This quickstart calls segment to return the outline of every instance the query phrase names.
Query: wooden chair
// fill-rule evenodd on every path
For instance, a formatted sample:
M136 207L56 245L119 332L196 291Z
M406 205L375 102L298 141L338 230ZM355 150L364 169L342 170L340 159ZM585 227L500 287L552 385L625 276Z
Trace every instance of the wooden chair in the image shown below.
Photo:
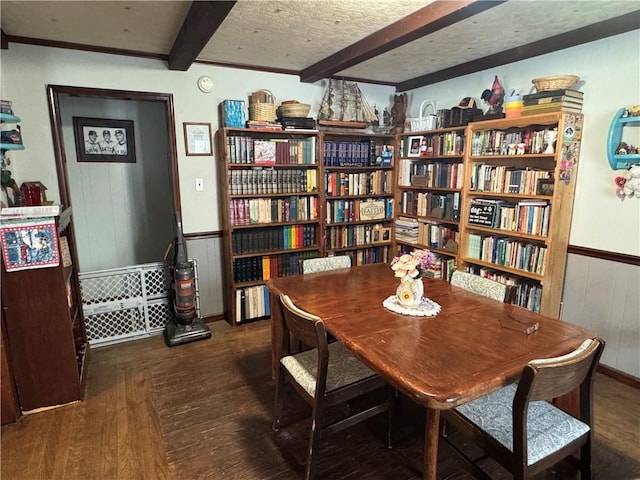
M474 293L490 298L501 301L508 301L510 296L510 289L505 285L501 283L473 274L459 270L455 270L452 274L450 282L453 285Z
M316 258L306 259L302 261L302 272L303 274L320 272L342 268L351 268L351 258L347 255L341 255L339 256L333 256Z
M386 386L386 382L347 351L343 344L339 342L328 344L324 324L321 318L304 311L295 306L287 295L280 295L284 321L283 341L275 397L273 431L279 431L283 406L285 383L286 379L312 408L311 432L308 447L305 480L314 479L317 450L321 436L342 430L385 411L389 411L388 442L391 447L391 435L392 393L389 387L385 401L325 426L325 410L329 407L337 405ZM313 348L293 355L289 353L289 342L287 338L291 334Z
M569 354L554 358L533 360L524 368L518 385L511 385L450 410L442 411L442 419L471 438L506 469L512 473L515 480L527 479L566 458L580 470L582 480L591 479L591 448L593 417L592 412L592 388L595 370L605 344L601 339L586 340L581 346ZM579 413L574 416L556 407L548 401L573 391L579 387L580 402ZM476 478L491 479L477 464L478 460L470 460L445 433L442 444L450 448ZM579 460L571 455L579 449Z

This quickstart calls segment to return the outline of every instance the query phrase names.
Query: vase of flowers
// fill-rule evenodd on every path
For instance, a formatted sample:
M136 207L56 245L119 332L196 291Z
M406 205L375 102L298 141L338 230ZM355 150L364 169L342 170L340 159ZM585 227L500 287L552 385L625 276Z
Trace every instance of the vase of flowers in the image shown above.
M428 250L415 250L408 254L404 254L394 258L391 263L391 267L397 277L401 279L400 284L396 291L397 300L400 305L410 308L416 308L421 304L424 293L424 286L422 279L428 269L432 266L434 259L433 254Z

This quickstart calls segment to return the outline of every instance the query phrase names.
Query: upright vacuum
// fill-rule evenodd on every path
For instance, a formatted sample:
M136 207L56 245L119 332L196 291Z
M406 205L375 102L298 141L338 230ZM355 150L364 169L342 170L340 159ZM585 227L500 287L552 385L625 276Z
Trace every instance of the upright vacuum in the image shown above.
M167 343L170 347L205 339L210 338L211 333L208 327L198 316L198 311L196 303L196 276L194 262L188 259L187 249L184 240L180 214L176 212L177 237L173 243L173 257L169 266L171 277L171 297L173 305L173 319L169 320L165 327L165 336Z

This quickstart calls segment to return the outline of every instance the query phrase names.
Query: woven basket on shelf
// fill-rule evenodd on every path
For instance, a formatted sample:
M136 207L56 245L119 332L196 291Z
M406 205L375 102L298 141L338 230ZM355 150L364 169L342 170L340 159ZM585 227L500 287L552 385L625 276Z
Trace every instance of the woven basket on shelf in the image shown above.
M307 104L297 103L292 103L286 104L282 103L279 107L281 117L307 117L310 111L311 105Z
M276 118L276 111L275 96L268 90L264 89L252 94L261 93L266 93L265 97L271 99L271 102L260 102L250 103L249 108L249 117L251 121L268 122L273 122Z
M575 75L563 75L559 76L540 77L532 80L537 92L572 88L578 81L579 77Z

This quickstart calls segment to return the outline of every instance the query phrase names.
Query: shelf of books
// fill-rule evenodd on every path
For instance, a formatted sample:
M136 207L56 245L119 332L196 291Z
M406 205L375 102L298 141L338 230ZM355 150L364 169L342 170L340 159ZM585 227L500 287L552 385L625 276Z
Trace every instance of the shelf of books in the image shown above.
M226 296L228 321L233 325L269 317L269 295L265 284L270 278L300 273L300 260L320 256L321 248L318 148L318 136L315 132L297 133L253 130L238 128L225 128L217 132L221 172L220 179L225 208L223 212L225 254Z
M323 174L323 211L322 215L324 255L350 255L353 265L359 265L389 261L389 249L392 240L391 236L393 213L393 198L395 137L391 135L322 132L321 150Z
M414 132L400 136L400 157L398 161L398 185L395 196L398 215L395 221L395 242L398 246L398 253L403 253L416 248L427 248L436 254L436 258L440 260L428 274L438 278L449 278L457 263L459 236L459 226L464 169L465 127L454 127L421 132Z
M516 287L515 304L554 317L559 317L578 161L582 129L582 114L554 112L543 114L470 123L467 130L464 184L461 203L459 268Z

